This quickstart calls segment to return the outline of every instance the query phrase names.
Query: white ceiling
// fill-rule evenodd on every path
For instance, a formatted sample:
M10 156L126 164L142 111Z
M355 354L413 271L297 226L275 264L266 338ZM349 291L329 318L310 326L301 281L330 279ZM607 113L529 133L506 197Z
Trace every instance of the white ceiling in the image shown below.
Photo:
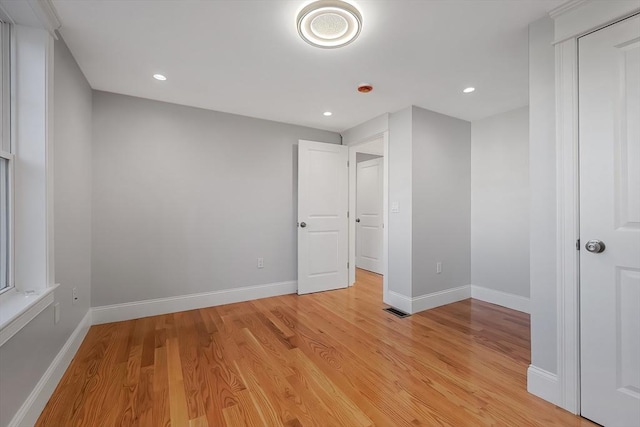
M341 132L383 113L396 111L412 104L449 115L471 121L528 104L528 66L527 25L565 1L561 0L365 0L353 1L361 10L364 23L360 38L349 46L333 50L314 48L298 38L295 22L296 13L309 1L270 0L53 0L63 24L61 32L92 87L96 89ZM374 92L359 94L355 89L361 81L374 84ZM153 73L164 73L169 79L161 83L152 78ZM461 90L468 86L476 86L476 92L466 96ZM333 111L333 117L323 117L323 111Z

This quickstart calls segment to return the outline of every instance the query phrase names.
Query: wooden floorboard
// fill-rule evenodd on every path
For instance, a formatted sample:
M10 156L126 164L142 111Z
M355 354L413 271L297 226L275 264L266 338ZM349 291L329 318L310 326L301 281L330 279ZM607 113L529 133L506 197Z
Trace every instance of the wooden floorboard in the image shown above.
M381 276L358 269L356 285L347 289L301 296L289 295L103 325L93 326L37 422L36 426L150 426L154 427L239 426L467 426L488 425L521 426L581 426L594 425L526 392L526 373L530 358L529 315L471 299L423 312L403 319L383 311Z

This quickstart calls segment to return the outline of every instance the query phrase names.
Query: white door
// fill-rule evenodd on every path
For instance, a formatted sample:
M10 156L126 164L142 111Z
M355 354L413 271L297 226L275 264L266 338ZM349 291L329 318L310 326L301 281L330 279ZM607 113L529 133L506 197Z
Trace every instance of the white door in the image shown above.
M348 221L347 217L348 205L348 146L300 140L298 150L298 293L302 294L348 287Z
M357 163L356 182L356 266L382 275L382 269L383 211L383 182L382 178L383 172L383 162L381 158L365 161Z
M636 16L581 38L579 42L580 230L581 406L581 415L605 426L640 426L640 17ZM597 247L591 244L589 252L585 246L590 239L604 242L604 251L597 253Z

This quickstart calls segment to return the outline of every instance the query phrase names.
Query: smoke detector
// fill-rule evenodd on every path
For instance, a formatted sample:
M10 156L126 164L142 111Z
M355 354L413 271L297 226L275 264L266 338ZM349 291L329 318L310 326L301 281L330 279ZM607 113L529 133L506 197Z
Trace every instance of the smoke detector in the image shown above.
M373 86L371 84L363 83L359 85L357 89L359 93L368 93L372 91L373 90Z

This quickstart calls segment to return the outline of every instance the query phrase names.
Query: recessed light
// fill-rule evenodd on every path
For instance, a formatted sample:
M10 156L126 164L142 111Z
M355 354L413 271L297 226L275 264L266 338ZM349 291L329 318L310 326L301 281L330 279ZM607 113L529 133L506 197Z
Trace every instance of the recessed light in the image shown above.
M308 5L301 10L297 17L297 26L299 34L304 41L316 47L325 48L336 48L344 46L354 41L360 33L362 25L362 17L358 9L354 6L344 1L338 0L318 0Z
M161 74L155 74L154 73L153 78L160 81L165 81L167 80L166 76L165 76Z
M475 91L475 88L473 87L468 87L463 90L464 93L471 93Z
M323 113L323 115L329 117L327 116L332 116L332 112L328 111L327 111Z

